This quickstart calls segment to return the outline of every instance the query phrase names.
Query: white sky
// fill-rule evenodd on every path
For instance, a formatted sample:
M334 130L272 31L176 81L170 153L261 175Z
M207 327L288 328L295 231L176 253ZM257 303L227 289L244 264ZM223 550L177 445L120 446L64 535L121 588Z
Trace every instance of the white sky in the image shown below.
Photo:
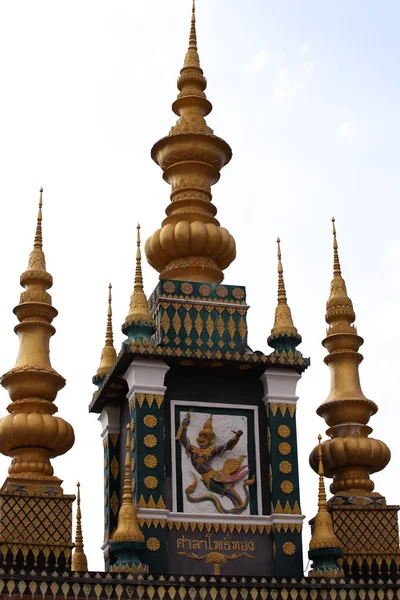
M400 289L399 268L400 256L398 194L400 173L398 143L400 131L398 62L400 45L397 28L400 6L395 0L386 0L385 5L369 0L322 3L317 0L198 0L198 33L201 62L208 80L208 96L215 108L207 122L232 145L234 155L213 192L221 223L237 238L237 259L226 273L226 283L248 286L250 347L268 352L266 340L271 328L276 300L276 236L281 236L286 285L294 319L304 341L299 349L313 360L299 387L298 428L303 513L310 519L316 511L317 478L308 465L308 456L325 424L314 412L329 392L329 370L323 363L324 312L331 278L331 215L336 216L342 268L356 312L359 332L365 339L361 376L364 392L381 407L370 423L376 437L387 442L395 456L384 472L373 477L377 488L393 505L400 500L397 476L400 471L398 345ZM175 119L170 106L176 95L176 80L186 51L190 14L190 0L72 0L65 2L49 0L0 1L0 115L1 223L0 368L4 373L14 365L18 346L12 309L19 301L19 274L25 269L33 241L39 187L44 186L44 238L48 269L54 277L53 302L59 313L52 345L52 364L68 381L57 399L59 414L74 425L76 437L74 449L54 462L56 474L64 479L64 492L74 493L76 480L81 480L84 537L91 570L103 569L103 466L100 427L87 408L94 390L90 380L97 367L104 338L108 282L112 280L114 296L114 326L118 348L123 338L119 328L126 315L133 283L136 223L141 220L143 240L159 227L170 193L149 153L153 143L168 132ZM150 295L158 275L144 263L145 288ZM0 465L4 479L10 459L1 458ZM2 414L6 414L7 392L1 391ZM304 537L307 544L310 532L306 523Z

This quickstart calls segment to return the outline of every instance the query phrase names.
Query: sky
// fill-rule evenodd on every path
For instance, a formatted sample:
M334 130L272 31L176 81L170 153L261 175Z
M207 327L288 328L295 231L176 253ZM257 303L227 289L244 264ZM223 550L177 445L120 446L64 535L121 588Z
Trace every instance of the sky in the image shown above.
M213 191L220 222L236 237L237 258L225 272L227 284L247 285L249 346L266 352L276 304L276 237L280 235L288 298L294 321L304 340L299 349L312 360L300 383L297 418L302 509L305 515L304 544L309 540L308 520L316 513L317 477L308 465L308 456L326 425L314 412L329 392L329 372L323 361L324 314L332 275L331 216L335 215L343 274L355 308L359 334L365 338L361 378L364 393L378 404L380 412L369 421L376 438L384 440L392 450L392 460L384 472L371 476L390 505L400 501L397 477L400 472L398 342L400 326L399 150L400 124L399 36L400 4L395 0L337 0L329 3L316 0L197 0L197 25L200 60L208 81L207 94L214 106L207 123L233 147L233 157ZM169 200L169 189L149 155L152 144L167 133L176 120L170 107L177 94L176 81L188 44L190 0L94 0L59 2L44 0L10 2L0 1L0 183L0 272L0 371L12 369L19 349L12 309L19 301L19 274L25 270L33 242L39 187L44 187L44 245L48 269L54 278L53 303L59 311L51 344L52 364L68 381L56 400L60 415L75 427L76 444L68 454L52 462L66 493L74 493L76 481L80 479L85 545L91 571L103 569L103 452L96 415L87 414L94 388L90 380L98 366L104 340L108 281L112 281L116 347L124 340L120 328L127 314L133 283L136 223L141 222L143 240L159 227ZM159 275L144 262L145 287L149 296ZM6 390L0 390L1 415L5 415L9 400ZM0 458L0 479L5 478L10 459Z

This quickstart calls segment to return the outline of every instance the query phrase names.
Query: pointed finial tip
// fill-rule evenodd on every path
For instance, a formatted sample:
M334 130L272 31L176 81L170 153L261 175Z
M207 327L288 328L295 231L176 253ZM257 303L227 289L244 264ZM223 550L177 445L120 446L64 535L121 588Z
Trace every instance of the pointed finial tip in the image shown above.
M78 481L76 485L78 486L76 487L80 487L80 482Z
M278 236L276 240L279 245L280 242L281 241L279 237Z
M39 193L43 193L43 187L41 187L39 191L41 192Z
M336 217L333 217L331 218L332 224L333 235L336 236L335 218Z
M111 288L112 290L112 285L110 282L108 286L110 290Z
M321 442L322 438L321 434L319 434L318 436L319 444Z

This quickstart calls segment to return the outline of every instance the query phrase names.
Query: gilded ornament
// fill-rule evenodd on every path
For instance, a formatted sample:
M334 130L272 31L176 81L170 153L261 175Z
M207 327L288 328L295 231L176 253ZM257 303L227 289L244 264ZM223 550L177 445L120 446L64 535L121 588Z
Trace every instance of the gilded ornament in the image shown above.
M281 461L279 465L279 470L284 474L289 474L292 470L292 465L289 461L285 460L286 461Z
M157 538L153 537L150 537L146 542L146 546L149 551L154 552L158 551L160 548L160 542Z
M132 437L130 444L130 448L133 453L135 450L135 439Z
M131 471L134 472L135 470L135 465L136 467L135 460L133 457L131 460Z
M282 455L286 455L290 454L291 450L291 445L287 442L281 442L278 446L278 450Z
M144 459L144 463L146 467L152 469L156 467L158 463L157 457L152 454L147 454Z
M285 555L291 556L295 553L296 549L296 547L294 543L292 542L285 542L282 548Z
M140 236L140 223L137 226L137 240L136 263L134 282L134 289L130 299L129 312L122 327L122 332L131 339L136 340L149 341L151 336L155 331L155 324L149 312L147 297L144 291L143 279L141 263Z
M108 467L108 457L106 457L108 456L104 457L104 469L106 470Z
M278 434L281 438L287 438L290 436L291 432L290 428L286 425L280 425L277 430Z
M151 414L148 414L144 416L143 421L145 426L152 429L156 427L158 422L157 417Z
M117 355L114 345L113 337L112 318L112 286L110 282L109 286L108 299L107 323L106 328L105 345L102 351L100 364L95 376L93 378L93 383L100 386L104 378L110 371L115 362Z
M288 480L284 480L281 484L280 487L283 493L287 494L291 494L293 492L294 488L294 486L292 482Z
M156 446L157 446L158 441L156 436L152 434L147 434L144 438L144 445L148 448L152 448Z
M236 299L241 300L243 299L245 294L243 289L237 287L235 288L234 288L232 292L232 296Z
M276 340L282 337L292 338L293 346L296 347L301 341L301 337L298 333L294 325L291 313L290 307L288 306L285 285L283 275L283 269L281 259L280 239L278 237L277 242L278 268L278 301L275 313L275 319L271 334L268 339L268 344L273 347L277 347L277 343Z
M213 368L218 368L223 366L223 363L220 361L212 361L209 366Z
M170 294L174 293L176 288L175 284L171 281L165 281L163 285L163 289L166 293Z
M151 489L151 490L155 489L158 485L158 479L154 476L146 476L144 479L144 484L147 489Z
M218 286L216 290L216 293L218 297L222 298L226 298L228 295L228 288L225 286Z
M111 466L110 467L113 478L116 480L119 473L119 466L117 458L114 456L111 462Z
M200 295L206 297L210 296L211 293L211 289L209 285L204 284L199 287L199 291Z
M190 359L180 360L180 365L186 367L192 366L194 363L194 361Z
M111 497L110 505L113 515L116 516L118 510L119 504L118 498L115 491L114 491Z
M130 424L131 428L131 432L133 432L135 429L135 421L133 417L132 416Z
M189 282L184 282L181 287L182 292L186 295L191 295L193 292L193 288L192 284L188 283Z
M118 520L117 527L112 536L112 542L144 542L144 536L139 526L136 506L133 502L132 495L132 485L130 469L130 426L128 423L126 437L125 458L124 479L123 487L122 500L118 515Z

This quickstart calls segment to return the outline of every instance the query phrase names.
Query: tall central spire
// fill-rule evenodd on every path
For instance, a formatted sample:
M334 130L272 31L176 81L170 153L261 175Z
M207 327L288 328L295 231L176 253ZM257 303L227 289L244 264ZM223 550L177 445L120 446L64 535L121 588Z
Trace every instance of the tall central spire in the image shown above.
M153 159L162 169L164 180L171 185L171 203L166 210L166 216L160 228L147 240L145 248L148 261L160 274L160 278L218 283L223 280L223 272L236 257L235 241L229 232L221 226L215 216L218 210L212 203L211 186L219 180L221 169L230 161L232 154L230 147L224 140L216 136L204 119L213 109L205 94L207 82L201 69L197 46L195 7L193 2L191 23L188 48L178 82L179 95L171 107L179 119L168 135L154 144L151 154Z

